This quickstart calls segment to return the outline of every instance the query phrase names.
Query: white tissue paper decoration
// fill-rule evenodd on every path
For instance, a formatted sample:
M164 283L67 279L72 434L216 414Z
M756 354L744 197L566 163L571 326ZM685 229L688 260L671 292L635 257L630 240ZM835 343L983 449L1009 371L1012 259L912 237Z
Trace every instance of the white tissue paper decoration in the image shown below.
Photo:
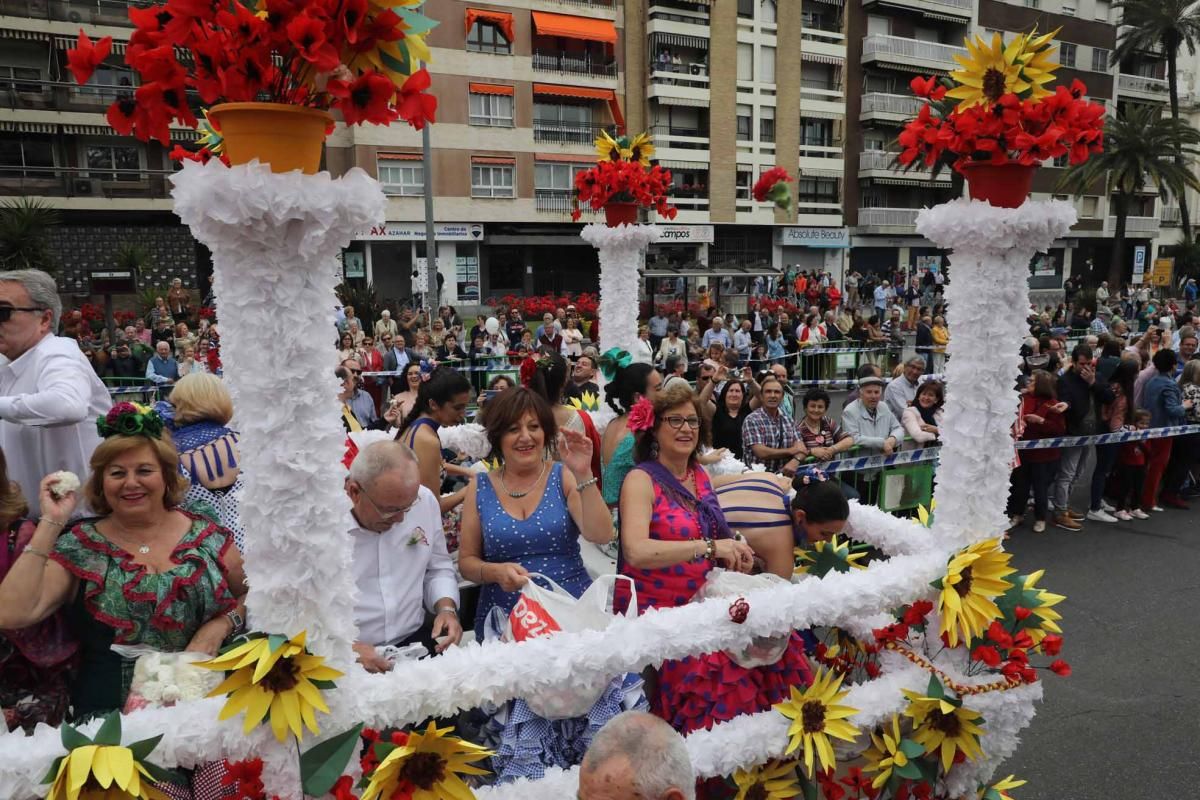
M463 423L458 425L439 427L438 434L443 448L449 449L476 461L489 457L491 447L487 439L486 432L483 426L476 423Z
M600 321L600 353L616 347L632 353L637 339L640 278L647 246L659 240L659 229L653 225L623 225L613 228L597 223L584 226L580 236L598 250L600 265L599 307L598 314Z

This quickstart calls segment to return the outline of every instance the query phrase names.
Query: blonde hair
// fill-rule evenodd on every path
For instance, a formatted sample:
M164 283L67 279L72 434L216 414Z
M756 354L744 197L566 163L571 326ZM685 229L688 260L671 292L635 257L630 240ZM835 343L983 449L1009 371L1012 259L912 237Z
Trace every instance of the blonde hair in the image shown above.
M179 380L172 391L170 401L175 408L175 421L177 425L186 425L201 421L210 421L224 426L232 419L233 413L232 399L222 379L209 373L195 372L190 373Z
M84 488L84 498L89 506L97 515L104 516L111 514L113 510L103 492L104 472L111 463L122 455L148 444L152 449L163 473L164 488L163 505L168 509L178 506L182 501L189 487L179 472L179 455L168 433L164 431L161 438L138 435L131 436L117 435L105 439L94 451L89 462L90 474Z

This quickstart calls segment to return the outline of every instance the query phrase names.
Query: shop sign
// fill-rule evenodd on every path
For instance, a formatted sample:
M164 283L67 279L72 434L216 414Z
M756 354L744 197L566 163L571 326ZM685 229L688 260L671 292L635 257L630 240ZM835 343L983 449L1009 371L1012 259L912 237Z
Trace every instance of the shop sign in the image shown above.
M845 228L784 226L776 229L776 243L782 246L793 246L819 248L849 248L850 244L849 229Z
M659 233L658 244L677 244L684 243L688 244L713 243L715 237L713 225L673 225L659 224L655 226Z
M355 240L378 241L426 241L426 224L419 222L412 223L390 222L380 225L375 225L356 234ZM473 223L434 223L435 241L482 241L484 234L483 224Z

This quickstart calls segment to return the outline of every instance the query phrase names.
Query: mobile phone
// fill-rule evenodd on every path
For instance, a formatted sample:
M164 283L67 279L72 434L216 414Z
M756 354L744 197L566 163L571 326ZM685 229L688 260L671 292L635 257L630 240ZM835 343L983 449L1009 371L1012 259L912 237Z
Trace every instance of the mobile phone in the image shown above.
M484 400L487 401L492 399L500 394L501 390L488 389L483 392Z

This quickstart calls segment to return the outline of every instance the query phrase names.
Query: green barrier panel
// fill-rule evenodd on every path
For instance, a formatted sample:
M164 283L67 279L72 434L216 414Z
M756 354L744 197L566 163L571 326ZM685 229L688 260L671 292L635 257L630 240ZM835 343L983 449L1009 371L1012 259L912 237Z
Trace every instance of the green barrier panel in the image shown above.
M879 485L878 505L882 510L890 512L915 510L919 506L929 507L932 499L934 466L932 462L923 462L885 468L876 481Z

